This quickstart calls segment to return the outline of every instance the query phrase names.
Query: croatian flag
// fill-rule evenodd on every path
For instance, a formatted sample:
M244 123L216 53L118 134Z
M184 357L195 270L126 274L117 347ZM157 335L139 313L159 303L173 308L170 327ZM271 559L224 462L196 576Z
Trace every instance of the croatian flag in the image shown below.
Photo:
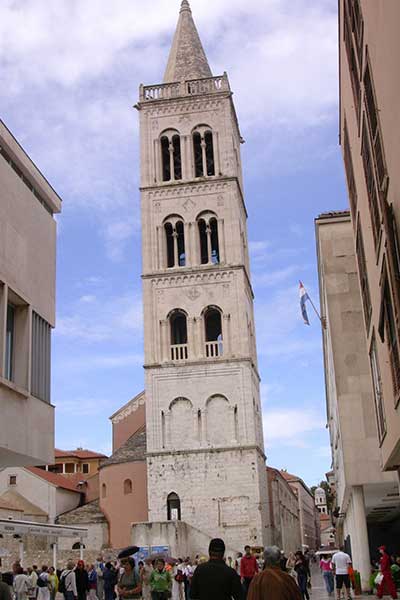
M307 313L306 306L306 301L310 299L309 298L308 294L305 289L301 281L300 282L299 293L301 310L304 322L306 325L310 325Z

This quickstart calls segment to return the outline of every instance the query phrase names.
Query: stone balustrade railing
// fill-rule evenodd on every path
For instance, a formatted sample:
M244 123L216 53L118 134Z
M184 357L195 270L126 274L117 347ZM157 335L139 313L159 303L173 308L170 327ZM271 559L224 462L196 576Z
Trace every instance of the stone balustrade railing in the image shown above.
M140 85L140 102L144 102L171 99L179 97L203 95L230 91L229 81L225 72L223 76L199 79L181 82L177 82L148 86Z

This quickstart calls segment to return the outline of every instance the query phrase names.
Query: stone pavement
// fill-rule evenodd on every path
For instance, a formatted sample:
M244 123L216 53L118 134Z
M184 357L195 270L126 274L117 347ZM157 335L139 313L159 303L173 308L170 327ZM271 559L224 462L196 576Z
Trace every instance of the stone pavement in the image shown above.
M310 600L335 600L336 596L336 589L334 595L330 597L326 591L324 581L322 575L317 567L312 567L312 587L310 596ZM354 592L351 597L355 600L373 600L377 597L370 595L354 596Z

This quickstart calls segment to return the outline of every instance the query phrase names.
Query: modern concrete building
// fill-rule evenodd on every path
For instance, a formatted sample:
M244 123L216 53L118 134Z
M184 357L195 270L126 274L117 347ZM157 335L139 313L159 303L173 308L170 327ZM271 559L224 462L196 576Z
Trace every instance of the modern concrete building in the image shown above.
M376 409L381 466L386 471L398 471L400 464L400 241L398 236L400 220L400 172L398 166L400 151L400 114L398 108L400 89L400 75L398 67L398 57L400 53L400 39L398 33L398 24L400 20L400 3L396 0L377 2L373 0L339 0L340 16L340 138L348 186L356 261L362 300L363 320L360 324L364 329L369 367L373 382L373 392Z
M285 478L279 470L271 467L267 467L268 492L270 517L269 516L270 532L270 543L277 546L285 551L286 555L290 552L295 552L302 547L299 508L297 495Z
M296 475L291 474L283 470L280 472L283 478L287 481L297 497L300 524L301 538L301 545L303 549L318 550L320 546L319 512L316 508L314 498L311 491L301 478Z
M375 555L378 544L387 543L389 548L396 538L395 532L399 522L400 502L396 473L383 472L379 447L379 413L371 377L368 350L363 319L362 296L357 270L357 263L353 240L353 228L349 211L323 214L316 221L316 226L321 312L324 324L323 332L324 365L325 371L327 416L330 436L335 484L337 542L345 544L353 559L353 565L361 574L363 588L368 589L370 573L370 548Z
M61 200L1 120L0 122L0 414L0 467L49 463L54 461L54 408L51 404L50 391L51 342L51 330L55 324L56 223L53 215L61 211Z
M240 149L242 139L227 75L213 76L193 20L189 2L183 1L163 83L141 87L138 108L140 118L145 376L149 522L181 521L200 531L204 538L222 536L230 549L241 549L246 542L254 546L263 546L268 536L267 488L253 308L253 294L250 277L247 231Z

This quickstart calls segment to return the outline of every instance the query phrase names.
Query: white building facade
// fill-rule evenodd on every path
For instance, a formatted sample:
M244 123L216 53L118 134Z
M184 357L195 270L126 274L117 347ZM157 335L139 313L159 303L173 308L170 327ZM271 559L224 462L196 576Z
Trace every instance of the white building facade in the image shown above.
M163 84L141 88L139 105L141 140L141 191L142 203L146 413L149 521L181 520L211 537L222 536L231 548L241 549L245 542L259 547L266 542L268 534L267 488L253 310L253 294L250 278L246 220L240 152L241 136L227 76L213 77L196 29L188 2L184 0Z

